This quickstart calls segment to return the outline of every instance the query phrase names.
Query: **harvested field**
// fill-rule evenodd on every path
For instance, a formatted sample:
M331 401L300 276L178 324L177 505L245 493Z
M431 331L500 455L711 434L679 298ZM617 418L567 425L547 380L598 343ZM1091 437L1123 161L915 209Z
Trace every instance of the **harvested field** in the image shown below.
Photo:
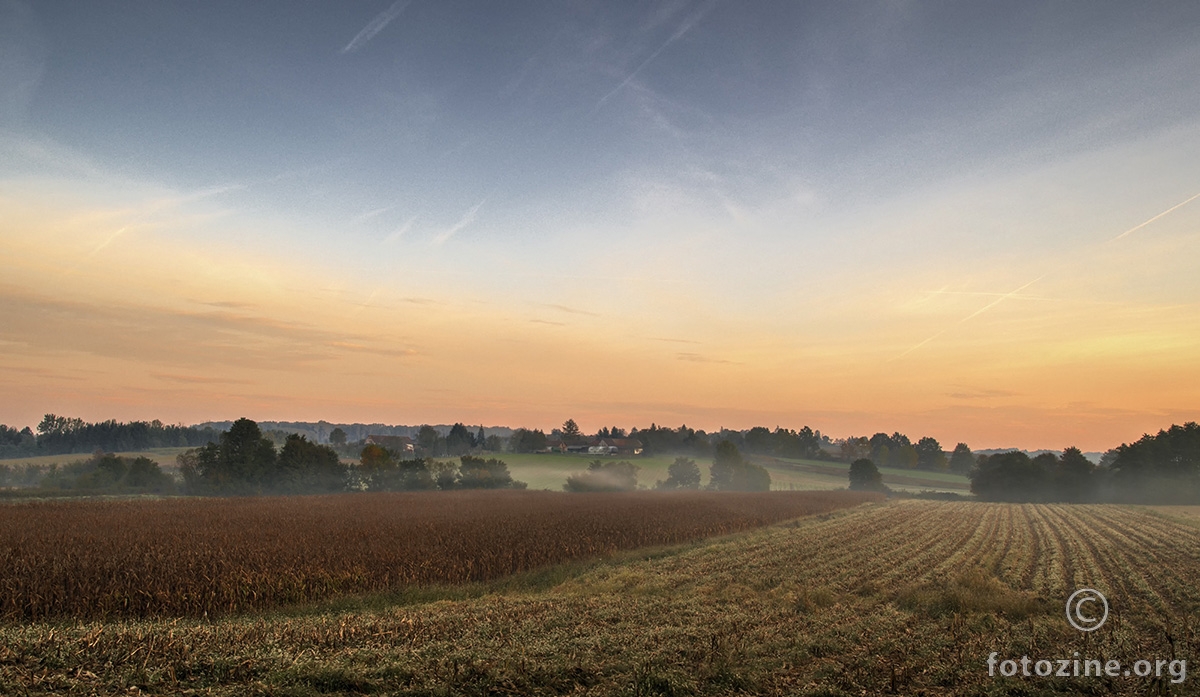
M1003 659L1080 657L1123 661L1188 661L1194 671L1200 638L1200 530L1146 512L1115 506L1024 505L906 501L857 507L652 555L626 553L548 588L510 589L470 598L404 605L380 604L351 609L314 609L306 614L123 622L46 623L0 626L0 694L128 694L132 693L231 695L387 694L791 695L1187 695L1197 694L1194 674L1177 683L1171 675L1047 678L989 676L986 659L994 651ZM1070 628L1063 613L1066 594L1078 586L1096 587L1107 594L1114 613L1103 628L1088 635Z
M880 498L876 495L845 492L563 494L515 491L344 495L293 498L43 502L0 506L0 617L12 621L61 617L96 618L217 615L314 601L344 594L384 591L409 586L483 581L568 560L604 556L618 550L677 543L739 531L808 514L825 512Z

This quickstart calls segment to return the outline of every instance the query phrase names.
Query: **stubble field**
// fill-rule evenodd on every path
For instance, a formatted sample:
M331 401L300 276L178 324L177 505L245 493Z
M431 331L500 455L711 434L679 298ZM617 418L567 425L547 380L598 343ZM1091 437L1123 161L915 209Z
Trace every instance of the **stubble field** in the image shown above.
M1002 659L1092 658L1131 665L1135 660L1193 660L1200 636L1200 529L1155 513L1120 507L891 501L807 517L736 535L664 549L629 552L546 576L530 576L505 585L475 584L470 592L396 603L395 598L215 620L12 623L0 629L0 692L20 694L126 694L133 689L151 693L298 695L336 694L859 695L1096 695L1197 694L1195 676L1027 677L989 676L986 658L994 651ZM1085 634L1068 626L1063 607L1069 592L1084 586L1101 590L1111 602L1112 616L1100 630Z

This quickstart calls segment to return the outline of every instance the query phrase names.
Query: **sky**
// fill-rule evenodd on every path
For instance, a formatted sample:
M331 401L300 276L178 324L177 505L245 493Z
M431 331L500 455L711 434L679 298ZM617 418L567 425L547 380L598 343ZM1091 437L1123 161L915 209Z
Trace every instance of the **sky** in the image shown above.
M43 414L188 423L233 419L482 424L552 428L573 417L583 429L682 424L701 429L810 426L834 438L894 431L974 446L1104 450L1200 415L1200 3L701 2L236 2L0 2L0 423L35 426Z

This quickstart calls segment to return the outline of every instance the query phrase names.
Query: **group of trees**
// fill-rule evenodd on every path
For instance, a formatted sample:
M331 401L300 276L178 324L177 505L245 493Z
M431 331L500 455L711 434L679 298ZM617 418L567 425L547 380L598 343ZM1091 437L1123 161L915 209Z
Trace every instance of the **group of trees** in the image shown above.
M56 466L50 467L38 485L44 489L73 490L90 493L145 493L164 494L175 493L175 481L162 471L158 463L146 457L131 458L97 451L91 458L60 467Z
M527 484L513 479L506 463L498 459L464 455L460 456L458 464L425 458L404 459L398 454L377 445L368 445L363 448L359 463L348 484L350 489L372 491L406 491L468 489L525 489Z
M48 413L37 426L36 433L28 427L19 429L0 424L0 457L23 457L28 456L94 452L98 449L107 452L135 451L153 448L199 446L217 440L218 434L214 429L162 424L159 420L150 421L119 422L114 420L92 423Z
M1078 502L1096 500L1099 490L1099 478L1096 467L1078 448L1068 447L1060 455L1044 453L1031 457L1022 451L1015 451L978 456L976 468L970 473L972 493L983 500L1021 502L1046 501Z
M543 450L547 447L548 438L544 432L540 429L533 429L517 428L509 437L508 449L512 452L517 453L531 453Z
M770 474L761 466L745 460L737 448L731 441L723 440L715 447L713 464L710 469L710 481L709 488L718 491L769 491L771 481Z
M716 491L766 491L770 489L771 479L766 469L745 459L732 441L722 440L713 450L713 459L710 472L708 489ZM632 491L638 488L637 475L641 468L627 461L595 460L589 463L587 470L568 477L564 490L571 492L616 491ZM653 488L659 490L695 490L701 488L701 471L695 461L686 457L677 457L669 467L667 480L658 480Z
M754 427L743 435L743 448L750 453L768 455L787 458L808 459L817 459L825 456L821 446L821 434L805 425L798 431L777 427L773 432L764 427Z
M327 446L309 442L305 436L293 434L288 436L282 448L277 451L272 440L264 436L255 421L243 418L238 420L214 442L179 455L180 472L189 493L204 494L246 494L324 492L340 491L345 487L347 470L334 450Z
M609 461L595 460L590 462L586 471L568 477L563 489L569 492L596 492L633 491L638 487L637 476L641 468L627 461Z
M1018 451L979 457L976 468L971 472L971 490L981 499L995 501L1056 501L1077 502L1100 501L1147 503L1200 503L1200 425L1190 422L1183 425L1174 425L1153 435L1148 434L1132 444L1123 444L1106 454L1104 467L1097 467L1076 448L1067 448L1059 455L1045 453L1032 457Z
M877 466L934 471L951 471L967 475L975 465L975 458L967 444L959 442L949 456L936 439L926 436L914 443L904 434L896 432L890 435L881 432L869 437L849 437L842 441L840 447L842 460L852 463L861 459L868 459Z
M1174 425L1152 436L1148 434L1132 444L1123 444L1115 449L1109 468L1112 472L1114 497L1134 501L1151 501L1200 503L1200 426L1195 422L1188 422L1182 425Z
M476 449L487 449L488 440L481 425L474 435L469 428L462 423L455 423L444 437L434 427L427 425L422 426L418 432L415 442L421 453L429 457L434 457L448 455L454 457L461 456L471 452ZM493 446L500 439L493 438Z
M290 434L280 450L250 419L238 419L217 441L179 455L180 470L189 494L237 494L323 493L350 490L383 491L416 491L423 490L525 488L524 483L513 480L505 463L499 459L460 455L458 464L420 457L404 459L400 454L379 445L368 444L361 449L358 464L352 468L344 464L333 447L311 442L304 435ZM457 449L465 446L466 441L448 436L442 446Z
M713 450L713 460L710 468L708 489L718 491L769 491L771 483L770 474L766 469L745 459L735 444L728 440L721 440ZM701 482L700 469L692 459L679 457L668 467L668 478L657 482L655 488L661 490L699 489Z
M712 453L713 444L709 435L702 430L694 430L682 424L677 430L669 427L660 427L653 423L649 428L640 430L636 428L631 429L628 437L638 439L643 445L643 454L648 456L673 453L680 454L692 454L705 457Z

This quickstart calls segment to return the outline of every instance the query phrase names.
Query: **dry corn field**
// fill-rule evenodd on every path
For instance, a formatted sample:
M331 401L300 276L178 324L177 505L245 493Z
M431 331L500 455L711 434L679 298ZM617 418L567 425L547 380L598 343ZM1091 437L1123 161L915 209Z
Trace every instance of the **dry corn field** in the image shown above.
M205 499L28 503L0 506L0 616L11 621L60 617L99 618L225 614L413 585L453 584L491 579L568 560L607 555L618 550L675 543L734 532L790 518L853 505L875 497L847 492L781 492L761 494L653 493L571 495L542 492L459 492L250 499Z
M196 619L0 624L0 694L71 694L326 695L588 694L597 695L806 695L813 697L876 695L1196 695L1197 677L1176 683L1169 677L1036 678L988 676L987 656L1069 658L1074 654L1106 660L1186 660L1194 670L1200 636L1200 529L1186 520L1123 507L894 501L860 506L652 554L629 552L559 579L551 586L508 587L476 596L397 604L387 601L340 609L315 607L306 613ZM1063 611L1066 595L1080 585L1101 589L1112 603L1112 616L1102 629L1086 635L1069 627Z

